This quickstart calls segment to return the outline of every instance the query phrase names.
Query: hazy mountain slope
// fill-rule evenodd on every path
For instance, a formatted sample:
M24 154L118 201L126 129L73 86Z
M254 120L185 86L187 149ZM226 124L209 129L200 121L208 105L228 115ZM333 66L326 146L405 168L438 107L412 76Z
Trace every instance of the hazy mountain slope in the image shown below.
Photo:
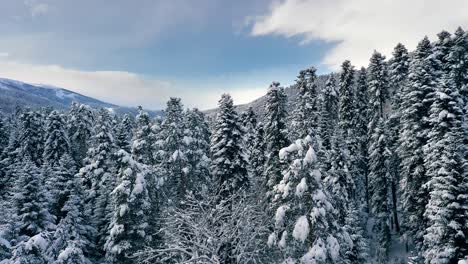
M0 112L11 113L17 106L34 108L45 107L51 107L59 109L67 109L74 101L86 104L96 108L107 108L119 113L136 113L136 108L123 107L102 101L62 88L45 85L30 84L10 79L0 78ZM154 115L160 114L160 111L149 111Z

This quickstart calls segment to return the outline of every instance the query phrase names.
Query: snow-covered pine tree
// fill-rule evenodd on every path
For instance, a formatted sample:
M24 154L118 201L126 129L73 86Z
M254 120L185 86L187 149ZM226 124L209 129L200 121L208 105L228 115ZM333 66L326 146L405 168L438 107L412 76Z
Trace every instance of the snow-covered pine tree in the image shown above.
M338 87L339 91L339 106L338 110L339 116L339 126L342 131L342 135L344 138L345 143L345 147L350 151L354 151L354 136L355 120L354 89L354 85L355 71L354 67L349 60L345 60L341 66L341 70Z
M50 182L49 197L50 195L50 212L55 216L57 224L67 213L62 211L62 210L70 195L70 183L74 178L74 176L77 172L75 166L74 161L69 154L64 154L60 159L58 163L52 168L53 172L47 176L52 178L45 182Z
M450 33L446 31L441 31L441 32L437 34L438 39L433 44L433 50L432 52L436 62L438 63L435 66L435 70L440 72L442 74L448 73L450 71L450 67L448 63L447 64L451 49L453 45L452 37Z
M162 158L160 166L161 170L160 173L165 176L166 187L170 201L169 203L177 205L184 197L190 184L185 172L188 168L187 158L185 154L186 150L183 140L185 130L183 105L180 98L170 98L165 109L165 118L161 125L160 142L159 146L162 151Z
M324 154L322 158L326 160L327 153L325 153L331 149L331 140L333 133L338 121L338 110L337 112L339 102L337 92L336 82L334 76L330 75L327 80L324 88L320 95L320 109L319 122L318 135L322 143L322 149L324 150ZM326 169L328 170L328 166Z
M244 138L244 147L245 153L247 157L247 161L248 159L249 161L252 154L256 135L257 121L257 117L252 107L250 107L244 112L243 112L240 119L242 123L245 135ZM250 166L249 168L249 172L251 170Z
M129 114L125 114L122 119L118 124L116 130L116 144L117 148L122 149L130 153L131 149L131 145L130 145L133 135L133 124Z
M94 119L93 110L87 105L82 104L74 102L71 106L68 115L67 121L68 135L70 140L72 156L77 164L82 165L83 160L86 156L88 148L90 147L90 143L93 133L94 123Z
M143 110L140 105L138 108L139 113L136 117L136 124L135 131L133 136L132 151L132 157L137 161L144 164L150 165L154 165L154 150L155 138L152 131L151 126L151 121L148 113Z
M247 162L242 147L244 135L238 115L234 108L233 101L229 94L223 94L219 102L219 111L217 115L211 139L211 148L212 158L211 169L214 185L214 191L216 195L215 202L217 211L223 211L228 209L220 221L230 221L232 215L230 210L232 203L231 196L244 190L250 186L247 168ZM220 247L217 253L220 257L220 262L228 264L236 262L233 253L236 241L229 240L230 235L223 236L223 232L233 232L226 230L220 230L220 235L226 238L221 242ZM218 227L222 227L222 223L218 223Z
M313 66L305 70L301 70L296 81L296 87L298 90L298 100L292 115L292 129L290 130L291 138L303 138L310 134L315 134L317 129L318 112L319 112L318 94L316 82L316 70Z
M47 264L51 262L49 258L47 257L46 252L49 243L49 239L46 232L42 232L18 244L13 251L13 256L9 259L7 263L16 264L24 264L22 263L31 264Z
M219 102L219 112L217 115L214 130L211 139L211 148L212 158L211 171L217 195L222 199L242 188L249 186L247 171L247 163L242 148L242 140L243 134L238 115L234 108L233 101L229 94L223 94Z
M136 161L128 153L123 150L119 150L117 154L118 158L117 166L118 168L118 185L111 193L113 204L112 216L106 241L104 248L106 254L105 258L108 263L133 263L132 257L134 253L143 249L151 239L152 234L148 232L148 220L151 203L147 187L147 177L149 177L147 166Z
M401 167L400 171L401 179L401 194L403 212L402 227L405 233L405 237L409 240L409 244L414 244L416 250L415 255L419 254L422 243L425 226L424 213L427 202L429 198L427 189L423 188L424 184L429 180L425 171L423 146L426 144L428 128L427 120L429 116L429 107L431 104L429 96L433 91L437 83L437 73L435 72L434 59L432 55L432 45L426 36L418 45L412 56L410 64L408 79L406 84L402 92L401 115L401 130L398 150L401 160Z
M53 227L54 223L54 217L49 213L46 195L46 190L43 184L43 178L40 171L27 155L23 159L21 165L17 167L15 187L14 186L13 205L16 210L14 219L18 237L20 237L21 241L23 236L27 239L36 235Z
M211 181L210 172L210 158L209 160L210 152L210 131L204 115L202 112L195 108L195 109L186 111L185 113L184 122L186 125L183 141L185 145L185 154L187 162L187 170L184 170L188 183L186 187L188 192L207 191Z
M384 111L388 98L389 83L388 76L387 64L385 61L385 56L375 50L371 57L368 69L367 70L368 77L367 82L368 83L369 95L370 109L372 114L370 118L369 131L371 134L376 126L378 121L384 116Z
M265 119L265 124L266 160L264 171L266 187L267 191L271 191L275 185L279 183L282 177L282 171L286 165L281 162L279 158L279 151L289 143L287 136L286 119L286 96L283 89L278 82L273 82L270 86L266 96L267 96ZM267 195L271 198L273 196Z
M251 176L251 181L253 186L256 186L256 189L261 190L264 195L266 192L265 186L266 187L264 175L264 168L266 160L265 149L266 151L266 143L264 140L265 132L264 134L263 123L259 122L255 130L255 137L251 154L249 161L249 165Z
M44 133L43 132L42 117L40 113L36 111L29 110L20 115L21 127L19 131L19 139L20 147L19 151L21 156L29 156L31 161L35 163L36 166L40 166L42 163L42 158L44 149L43 138Z
M355 156L355 171L359 177L355 181L357 190L358 198L364 202L365 207L369 208L368 178L368 128L370 114L369 107L369 98L367 82L367 74L366 70L363 66L357 73L354 103L355 107L355 118L356 122L355 127L355 142L356 150L354 154Z
M424 242L424 261L428 264L434 264L455 263L467 253L468 248L465 237L467 208L466 192L468 190L464 184L464 164L463 155L466 147L462 143L464 138L462 125L463 119L462 105L459 92L455 84L454 79L450 72L446 72L438 86L433 97L433 101L429 113L430 130L427 143L424 147L426 173L429 180L425 187L429 192L429 198L424 215L429 228L425 229Z
M329 171L324 171L324 186L333 199L332 203L337 211L336 217L337 223L341 226L345 225L345 220L348 210L348 205L354 200L355 190L355 184L350 171L350 163L349 152L346 147L341 129L337 129L333 135L331 144L332 144L327 163L330 167Z
M389 75L389 88L391 96L390 100L391 106L390 114L386 124L388 133L388 140L387 140L389 155L388 167L391 179L391 187L392 209L393 215L392 226L398 234L400 231L399 219L397 214L398 200L398 188L400 180L400 166L401 161L397 149L401 126L400 120L401 118L401 97L403 88L406 84L409 67L409 57L408 52L404 45L400 43L394 48L393 55L388 65Z
M66 126L65 121L62 115L57 111L52 111L49 115L46 122L45 135L45 143L43 157L43 162L48 164L52 166L58 165L59 161L63 155L70 153L70 144L66 130Z
M89 239L92 233L97 232L88 223L84 215L83 209L84 194L81 183L82 178L79 178L79 174L75 175L68 171L70 168L65 166L74 162L70 156L66 155L60 161L63 174L60 178L61 182L57 187L62 187L61 191L58 196L61 207L61 218L56 228L51 237L51 242L48 248L47 252L50 259L56 261L53 263L62 264L68 263L79 264L87 264L92 262L88 258L89 251L93 249L93 245Z
M382 116L376 123L376 126L371 136L371 144L369 150L369 186L371 195L370 200L371 212L375 220L374 223L373 230L376 236L375 254L379 263L386 263L388 260L388 256L391 240L390 226L389 225L391 205L389 203L389 181L390 181L387 169L387 136L385 132L385 121Z
M85 165L79 171L79 177L81 178L84 189L84 199L85 203L84 208L85 215L88 219L92 227L98 231L93 236L92 242L96 244L96 255L99 255L103 245L106 233L106 228L109 222L110 216L110 201L109 197L110 193L115 187L115 162L113 154L115 150L113 138L109 129L110 127L108 115L105 111L100 111L98 115L97 122L94 129L96 133L92 139L92 146L88 151L87 156L84 161Z
M351 201L350 205L349 205L345 221L344 229L350 236L353 244L352 248L347 251L345 255L347 263L368 263L370 255L369 254L369 243L367 238L365 237L363 225L364 222L362 218L361 211L359 210L360 206L355 201Z
M268 245L273 248L279 247L283 256L282 263L343 263L346 249L352 247L351 237L336 223L336 211L332 203L332 198L322 185L321 175L313 146L313 139L309 136L304 139L300 139L280 151L279 156L284 160L291 160L289 167L283 171L283 178L274 188L276 194L274 202L278 205L274 219L275 229L268 239Z

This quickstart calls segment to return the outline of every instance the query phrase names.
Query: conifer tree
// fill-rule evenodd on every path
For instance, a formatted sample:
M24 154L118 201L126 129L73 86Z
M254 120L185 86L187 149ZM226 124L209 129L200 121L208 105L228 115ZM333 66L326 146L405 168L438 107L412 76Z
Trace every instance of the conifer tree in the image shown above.
M296 81L296 86L299 91L297 105L292 114L293 117L291 133L292 133L292 138L303 138L310 134L316 134L318 115L319 110L316 81L316 70L313 66L307 69L300 71Z
M45 189L40 171L30 159L29 156L26 156L18 169L13 198L13 205L15 206L16 212L15 218L17 229L17 233L19 237L25 236L25 237L29 238L34 236L53 227L54 218L49 212L47 202Z
M254 140L253 147L249 161L249 166L251 170L251 178L252 184L256 186L261 189L263 194L267 193L265 189L266 186L264 176L264 167L266 160L265 149L266 151L266 143L264 140L265 135L262 123L258 123L255 131L256 131Z
M9 130L7 126L5 118L0 113L0 152L1 154L6 147L7 147L9 140Z
M21 156L29 156L31 161L35 163L36 167L42 164L42 157L44 149L43 138L43 133L42 118L39 112L30 110L20 115L21 127L19 131L19 140L20 146L19 151Z
M81 104L74 102L71 106L70 110L68 114L67 124L68 130L68 136L70 140L71 150L72 155L74 159L77 164L82 165L84 157L86 157L87 151L90 146L90 142L93 135L94 122L94 118L93 111L88 105Z
M147 187L148 170L145 165L141 164L136 161L124 150L120 150L117 155L119 159L117 163L119 184L111 193L114 206L108 234L105 245L106 259L107 263L133 263L131 258L133 254L142 249L149 241L152 234L148 233L148 213L150 209L150 199Z
M165 109L165 118L161 125L160 142L160 147L162 151L162 161L161 165L162 173L166 179L168 191L170 195L171 202L177 205L182 200L186 193L189 184L189 180L184 172L187 168L186 148L183 141L184 137L185 125L183 121L184 116L183 107L180 98L170 98Z
M278 205L274 218L275 229L268 239L268 246L280 249L283 263L343 263L346 249L353 247L350 236L336 222L336 212L332 202L333 198L322 185L321 174L317 161L317 157L314 150L312 137L308 136L304 139L299 139L287 147L282 149L279 155L284 160L291 160L289 167L284 170L282 180L274 188L275 194L275 201Z
M117 126L116 133L116 144L117 148L122 149L130 153L131 149L131 142L133 135L133 125L129 115L125 114L122 119Z
M358 198L365 200L365 206L369 207L368 178L368 131L367 127L369 123L369 118L370 114L369 107L369 98L367 82L367 74L366 70L363 66L357 73L356 82L355 99L354 97L355 105L355 118L356 122L355 127L355 141L356 147L355 154L355 170L358 176L360 176L356 181L357 194L360 194Z
M245 135L244 138L244 147L247 157L249 161L252 154L251 154L253 150L253 147L256 135L257 121L257 117L255 113L254 112L252 107L249 107L246 112L242 113L241 118L242 123Z
M354 143L353 141L354 117L355 110L354 101L354 79L355 71L354 67L348 59L342 63L340 77L338 86L339 88L339 126L342 131L346 146L350 152Z
M53 172L48 176L52 178L49 180L50 184L49 194L51 197L50 211L56 218L56 222L58 222L64 217L66 212L62 212L62 209L69 198L71 189L69 186L71 181L72 183L76 172L74 161L68 154L64 154L61 158L58 164L57 164L52 168Z
M383 118L380 118L371 137L371 144L369 150L369 181L371 197L370 198L371 212L375 218L375 221L373 229L377 237L376 253L379 263L386 263L388 256L391 239L390 226L388 225L391 207L388 203L388 188L390 179L387 171L386 156L387 137L385 133L385 122Z
M330 150L331 146L331 137L332 139L334 129L336 126L338 119L337 111L339 102L337 92L336 82L334 76L330 75L327 80L324 89L321 94L320 99L319 131L318 134L321 140L323 149Z
M239 120L238 115L234 108L233 101L230 95L224 93L219 101L219 112L217 115L214 130L211 139L211 144L212 162L211 169L217 195L222 199L227 197L236 191L249 185L247 171L246 167L247 163L242 148L242 142L243 132Z
M265 170L264 172L265 182L267 186L267 190L272 190L273 186L279 183L282 177L281 173L285 165L282 164L278 156L280 149L288 145L287 130L285 122L286 116L286 96L283 89L278 82L273 82L270 86L267 94L267 98L265 120L265 127L266 157Z
M43 157L43 161L51 166L54 166L59 163L59 161L63 155L70 153L70 145L67 133L66 132L66 125L63 117L60 113L56 111L52 111L48 117L45 130L45 144Z
M401 131L398 150L401 158L401 178L403 218L403 225L406 237L412 241L416 247L416 255L421 247L425 225L424 214L425 209L428 199L428 192L423 186L428 180L424 163L424 154L423 147L426 143L427 139L428 125L426 120L429 115L428 111L431 104L429 96L433 91L436 84L437 74L435 70L431 44L426 36L418 45L416 50L413 54L410 64L408 79L402 93L401 116Z
M147 112L143 111L142 107L140 105L138 108L139 113L136 117L136 123L135 132L133 137L132 150L132 157L137 161L144 164L150 165L154 165L154 155L153 155L155 140L151 127L151 121L149 116Z
M466 147L462 144L463 138L463 131L462 127L463 117L458 90L452 77L449 73L445 73L435 93L429 114L430 130L427 143L424 147L426 172L429 180L426 187L430 191L429 198L424 215L428 224L424 237L424 255L425 263L453 263L462 258L468 249L465 236L466 213L468 209L463 205L467 205L466 193L467 189L464 185L464 166L463 155Z

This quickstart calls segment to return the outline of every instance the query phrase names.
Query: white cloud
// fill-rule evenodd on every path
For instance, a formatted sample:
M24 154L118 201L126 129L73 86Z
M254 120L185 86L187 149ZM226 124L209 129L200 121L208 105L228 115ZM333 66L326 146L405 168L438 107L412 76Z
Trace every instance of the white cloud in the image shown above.
M390 56L393 47L400 41L412 50L426 34L432 38L443 29L453 31L459 26L468 27L468 1L464 0L328 0L285 0L271 4L269 12L265 16L257 17L253 23L252 35L257 36L272 34L288 37L297 36L303 36L304 41L321 40L332 42L337 44L324 56L323 63L335 69L346 59L350 59L355 65L364 66L368 64L368 60L374 48Z
M237 105L247 103L265 94L267 85L261 88L254 87L235 82L226 86L226 79L222 78L196 83L189 82L184 84L154 79L130 72L120 71L85 71L67 68L57 65L38 65L19 62L0 57L0 77L13 79L25 82L51 85L64 88L111 103L124 106L135 106L140 105L149 109L163 109L169 97L180 97L186 107L197 107L201 109L215 108L221 95L226 92L231 93Z
M47 14L50 10L50 6L46 3L39 2L35 0L27 0L23 3L29 8L30 13L32 17L38 17Z

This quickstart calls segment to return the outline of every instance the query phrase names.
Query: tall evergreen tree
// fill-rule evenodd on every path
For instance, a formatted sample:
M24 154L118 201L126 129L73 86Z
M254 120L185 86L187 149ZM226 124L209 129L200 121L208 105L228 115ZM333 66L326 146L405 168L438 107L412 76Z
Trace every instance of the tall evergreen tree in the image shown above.
M286 96L283 89L278 82L273 82L270 86L267 94L267 98L265 120L265 131L266 153L267 156L264 171L265 182L267 186L267 190L272 190L273 186L279 183L282 177L281 173L285 165L281 163L278 155L280 150L284 147L288 145L289 142L287 138L287 130L285 122L286 116Z
M51 166L54 166L59 163L59 161L63 155L70 153L70 145L67 133L66 132L66 126L65 121L63 117L60 113L56 111L52 111L48 117L47 120L45 132L45 144L43 157L43 161Z
M119 185L111 192L114 206L108 234L105 245L106 259L107 263L133 263L132 255L143 248L149 241L152 234L148 233L148 213L150 209L150 199L147 187L147 182L148 172L146 165L140 164L132 159L131 155L121 149L117 155L119 160L117 161Z
M327 80L324 88L321 94L320 99L320 103L319 128L318 134L321 140L323 149L330 150L331 146L331 139L333 135L334 130L338 121L337 111L339 102L338 97L336 83L334 76L330 75Z
M467 200L465 195L468 190L464 184L464 166L463 156L466 146L462 145L463 139L463 113L460 107L460 94L450 73L445 73L439 86L437 87L429 113L430 130L427 143L424 147L426 172L429 180L426 187L429 191L429 198L424 215L428 225L424 237L424 255L425 263L455 263L467 253L468 247L466 243L466 225Z
M424 212L429 197L427 189L423 187L428 180L424 163L424 153L423 148L427 140L428 124L426 120L429 115L429 107L431 104L430 96L433 92L437 78L437 73L435 72L434 59L432 55L432 47L427 37L418 44L416 51L413 54L411 59L407 84L405 86L402 93L401 118L401 131L398 150L401 158L401 169L402 205L404 214L403 225L406 237L412 241L416 247L416 254L419 254L422 242L425 225Z
M351 151L353 147L354 129L355 125L354 118L355 109L354 100L354 85L355 71L354 67L348 59L342 63L338 87L339 87L339 126L342 131L344 139L346 144L345 146Z
M87 105L82 104L74 102L70 108L68 115L67 123L68 131L68 136L70 140L71 150L72 156L77 164L83 165L83 160L86 156L87 151L90 146L90 142L93 134L94 123L94 119L93 110Z
M303 138L311 134L315 134L317 129L318 112L319 112L318 94L316 82L316 70L313 66L307 69L300 71L296 81L296 87L298 90L298 101L292 114L293 117L291 133L293 134L291 138Z
M46 191L43 184L43 180L40 171L30 159L29 156L25 156L21 165L18 169L13 199L13 204L16 210L15 222L15 226L17 226L17 233L19 237L25 236L25 237L29 238L34 236L53 227L54 217L49 213L46 196Z
M138 108L139 113L136 117L136 123L135 132L133 136L132 153L133 158L137 161L149 165L154 165L154 153L155 138L152 131L151 126L151 121L148 113L143 110L140 105Z
M20 147L19 151L21 156L29 156L32 162L34 162L36 166L42 165L42 157L44 149L43 138L43 132L42 117L40 113L36 111L28 111L23 113L20 117L21 123L21 127L19 131L19 139Z
M131 149L131 142L133 135L133 125L130 116L127 114L125 114L122 119L117 126L116 133L116 144L117 148L122 149L130 153Z

